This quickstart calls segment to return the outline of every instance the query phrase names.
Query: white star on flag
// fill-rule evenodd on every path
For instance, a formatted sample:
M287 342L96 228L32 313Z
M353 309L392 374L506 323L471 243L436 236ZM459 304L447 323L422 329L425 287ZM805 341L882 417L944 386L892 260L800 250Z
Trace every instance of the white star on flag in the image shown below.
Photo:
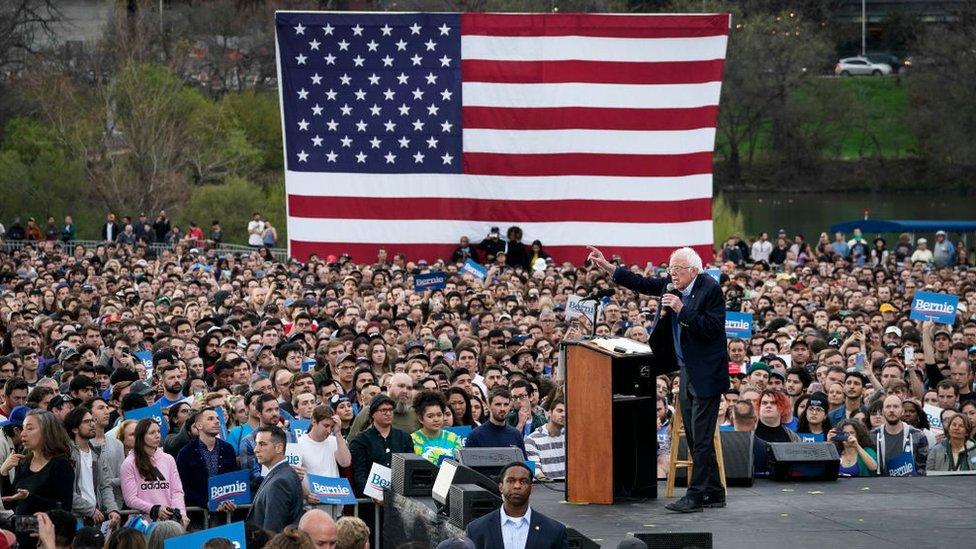
M300 162L307 162L307 159L309 155L303 150L297 154L298 160Z
M293 28L298 36L299 34L303 35L306 28L302 25L300 24Z

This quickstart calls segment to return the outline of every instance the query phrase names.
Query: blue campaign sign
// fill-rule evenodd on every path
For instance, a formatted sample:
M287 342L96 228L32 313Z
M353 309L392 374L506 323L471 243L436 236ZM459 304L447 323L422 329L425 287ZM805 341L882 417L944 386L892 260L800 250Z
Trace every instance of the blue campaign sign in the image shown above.
M442 289L446 287L447 274L440 272L433 272L426 274L419 274L414 276L414 290L417 292Z
M198 549L203 546L209 541L216 538L226 538L233 544L236 549L242 549L246 547L246 539L244 522L236 522L230 524L204 530L181 536L171 538L164 540L164 549Z
M208 507L210 511L215 511L220 504L225 501L231 501L238 505L242 505L251 503L251 494L249 482L249 470L247 469L210 477L208 481L208 486L209 502Z
M307 358L302 360L301 367L301 372L309 372L313 371L317 363L315 358Z
M736 338L745 339L751 339L753 322L753 318L751 313L746 313L726 311L725 325L726 337L730 339Z
M166 420L159 402L153 405L143 408L128 411L124 413L125 419L140 420L146 418L154 419L160 426L160 434L164 439L168 433L168 421Z
M147 375L147 379L151 379L153 374L152 352L150 351L141 350L133 352L132 355L141 362L144 366L146 370Z
M462 273L467 273L472 275L479 279L483 280L486 278L488 269L469 258L464 264L461 269Z
M218 405L215 409L215 413L217 414L220 425L220 438L226 442L228 438L227 423L226 415L223 407Z
M313 495L317 496L321 504L338 504L343 505L356 503L356 499L348 480L344 478L336 478L307 474L309 482L309 488Z
M289 422L289 428L293 433L296 440L309 431L310 427L310 421L308 420L294 419Z
M469 436L472 431L472 426L453 426L443 428L448 431L456 434L461 440L461 446L465 445L467 437Z
M913 299L910 318L914 320L929 320L937 323L950 324L954 323L959 300L958 296L953 295L929 292L916 292Z
M718 282L720 282L721 271L719 268L712 267L705 269L705 273L714 278Z

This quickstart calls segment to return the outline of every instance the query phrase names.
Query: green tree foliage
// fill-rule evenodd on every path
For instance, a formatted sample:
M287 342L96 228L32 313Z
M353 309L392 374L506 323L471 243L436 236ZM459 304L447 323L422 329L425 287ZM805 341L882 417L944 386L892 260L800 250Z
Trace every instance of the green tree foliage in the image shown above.
M194 189L189 202L179 217L182 226L187 226L189 222L196 222L206 229L212 221L219 221L224 231L226 243L247 244L247 224L250 220L253 212L257 211L270 220L277 230L279 243L286 242L285 221L285 199L283 182L279 181L265 188L238 176L230 176L225 183L198 187Z
M973 130L976 126L976 104L973 100L973 84L976 80L976 1L968 0L961 4L954 20L943 26L930 28L921 42L916 64L912 68L908 79L910 100L914 108L909 109L910 123L918 135L920 152L932 167L940 171L965 172L971 173L971 167L976 165L976 142L973 138Z
M14 118L6 125L4 142L0 146L0 186L3 190L3 198L0 202L0 219L8 220L18 216L25 218L32 215L42 224L47 215L57 215L60 222L60 214L77 210L85 204L79 203L78 197L84 195L85 182L83 167L60 143L56 132L50 127L28 118Z
M225 95L222 101L235 115L247 141L255 146L260 152L262 170L280 172L283 168L283 147L278 97L276 93L250 90L238 93L233 93Z
M719 193L714 198L712 202L713 236L713 240L715 247L720 248L722 243L733 235L744 235L745 233L743 216L741 212L735 209L725 200L723 196Z

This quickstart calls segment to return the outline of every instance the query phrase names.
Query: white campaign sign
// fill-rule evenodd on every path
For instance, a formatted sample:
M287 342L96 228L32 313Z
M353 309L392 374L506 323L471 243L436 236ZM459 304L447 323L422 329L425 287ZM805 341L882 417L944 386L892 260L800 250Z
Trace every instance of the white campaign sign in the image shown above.
M374 462L368 476L368 480L363 492L366 496L382 501L384 488L390 486L391 480L391 470L390 468Z

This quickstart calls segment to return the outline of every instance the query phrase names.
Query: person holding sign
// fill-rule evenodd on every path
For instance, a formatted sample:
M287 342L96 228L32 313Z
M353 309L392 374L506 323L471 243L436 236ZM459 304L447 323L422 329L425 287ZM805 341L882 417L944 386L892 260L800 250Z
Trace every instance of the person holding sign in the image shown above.
M309 431L299 438L297 444L302 466L293 466L301 479L304 481L306 473L316 475L335 478L339 477L339 467L348 467L351 463L351 454L345 438L341 435L341 421L328 404L322 404L313 409ZM305 496L307 501L312 504L318 504L318 499L303 485L305 489Z
M396 404L394 400L385 394L381 394L372 401L368 410L373 425L358 435L350 444L355 489L357 494L361 494L368 481L369 472L374 462L388 467L390 466L393 453L413 453L412 443L409 435L393 426L393 415Z
M190 442L180 450L176 457L177 468L185 487L185 501L189 506L206 507L209 500L208 489L208 478L238 470L236 455L232 446L216 437L220 432L219 418L214 408L206 407L192 415L187 421L191 438ZM232 501L223 501L217 511L232 511L236 507Z
M143 418L137 423L135 431L135 444L132 451L123 462L120 473L123 494L126 505L147 515L154 520L172 520L181 522L185 529L190 522L187 516L182 482L174 458L162 450L159 424L151 418Z
M730 385L728 371L729 358L726 346L725 322L726 308L722 288L716 280L704 272L700 256L691 248L679 248L671 254L666 277L645 277L613 264L596 248L589 245L590 253L587 259L598 268L611 275L616 284L648 296L660 296L661 304L655 316L650 343L660 361L671 369L680 371L679 399L694 466L686 496L666 506L669 510L683 513L700 512L705 507L726 507L726 493L720 482L713 437L720 401Z
M274 531L281 531L285 526L297 524L303 512L303 492L301 482L297 474L289 464L285 454L287 439L285 432L278 426L263 426L256 431L255 456L260 465L268 468L268 472L256 493L246 521L264 529Z
M414 452L436 465L445 457L454 458L457 449L462 445L459 435L444 429L444 414L447 404L443 394L437 391L423 391L418 394L414 401L414 408L420 417L421 428L411 434Z

